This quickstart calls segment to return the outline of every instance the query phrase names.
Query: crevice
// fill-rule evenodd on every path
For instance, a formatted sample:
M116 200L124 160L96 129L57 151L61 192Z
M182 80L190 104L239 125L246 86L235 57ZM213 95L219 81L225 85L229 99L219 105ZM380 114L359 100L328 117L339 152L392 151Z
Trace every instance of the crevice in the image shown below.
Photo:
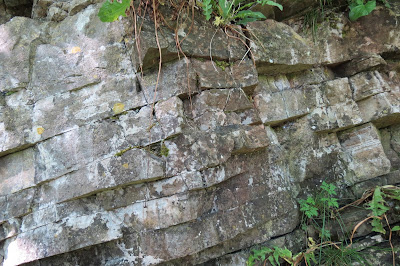
M248 49L251 49L251 43L250 39L251 41L250 35L246 26L245 25L241 25L242 31L243 33L246 38L245 37L245 42L247 46ZM246 51L247 55L247 58L251 60L253 60L252 55L252 53L248 51Z

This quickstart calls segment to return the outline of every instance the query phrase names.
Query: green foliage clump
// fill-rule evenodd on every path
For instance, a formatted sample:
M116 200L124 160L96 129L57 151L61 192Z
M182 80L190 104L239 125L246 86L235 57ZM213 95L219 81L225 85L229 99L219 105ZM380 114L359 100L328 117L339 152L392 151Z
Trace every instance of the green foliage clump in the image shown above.
M391 236L393 231L400 231L400 226L395 226L391 229L387 219L386 214L390 209L387 201L388 199L400 201L400 187L388 186L377 187L364 194L362 198L347 206L358 205L370 198L372 199L366 204L366 209L371 210L371 215L359 223L354 227L352 235L349 237L343 228L345 228L342 220L338 212L345 207L339 208L338 200L334 197L336 194L336 186L323 182L317 195L308 197L304 200L299 200L300 209L303 214L302 223L302 229L307 233L311 226L319 234L319 238L315 240L311 237L307 237L308 249L295 255L286 248L275 247L271 248L265 247L257 250L253 250L247 261L248 266L254 265L257 261L262 262L268 261L273 265L280 265L279 259L282 259L291 265L299 265L303 261L308 265L352 265L355 261L362 265L369 265L364 254L358 250L352 247L352 239L356 230L362 224L372 218L372 231L378 232L383 234L387 233L382 222L386 220L386 224L390 231L389 237L389 241L392 247L393 259L393 265L395 265L395 259L393 247L391 243ZM334 219L343 231L344 240L333 242L331 234L329 230L329 225Z
M201 1L198 1L198 3L201 7L205 16L206 16L206 20L210 20L212 13L215 13L214 22L215 26L223 26L228 24L232 22L243 25L257 20L266 19L266 17L260 12L256 12L249 10L254 6L258 4L263 5L268 5L277 7L281 10L283 10L282 5L271 0L258 0L254 1L238 0L205 0Z
M210 20L213 16L214 20L214 25L219 26L224 26L230 23L245 25L246 23L267 18L260 12L254 12L249 9L258 4L263 5L277 6L281 11L284 7L272 0L258 0L254 1L242 0L202 0L195 3L201 8L206 19L206 20ZM106 22L111 22L117 20L121 16L125 17L127 11L131 5L132 0L106 0L102 6L98 14L101 21Z
M350 11L349 16L350 20L354 21L363 16L369 15L376 7L376 0L365 2L365 0L352 0L349 5Z
M249 266L253 266L254 265L256 261L265 261L266 259L274 266L278 266L280 265L279 258L283 259L287 262L292 265L294 260L293 256L291 251L286 248L282 248L275 246L274 245L273 249L266 247L264 247L258 250L252 250L253 254L251 254L247 262L245 263ZM267 254L271 254L267 257L266 256Z
M112 22L116 20L121 16L126 17L126 12L129 7L130 7L131 1L132 0L121 0L123 1L114 0L112 1L106 0L103 4L99 11L98 16L102 22Z

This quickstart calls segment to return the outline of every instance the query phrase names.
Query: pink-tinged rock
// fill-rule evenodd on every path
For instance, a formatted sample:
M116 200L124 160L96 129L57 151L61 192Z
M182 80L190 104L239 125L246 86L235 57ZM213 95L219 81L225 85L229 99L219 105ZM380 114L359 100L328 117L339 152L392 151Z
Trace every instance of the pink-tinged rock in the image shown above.
M361 113L364 122L372 121L379 128L399 123L400 121L400 91L398 86L389 92L385 92L377 94L371 97L365 99L357 103Z
M142 89L146 99L149 104L152 104L162 100L166 100L175 96L183 96L193 94L197 92L196 81L196 77L191 63L189 59L182 59L174 62L163 64L159 79L157 78L158 74L158 69L152 69L144 71L143 74L138 74L140 86L140 89Z
M42 30L45 29L46 24L24 17L15 17L7 23L0 25L0 92L5 92L18 90L27 86L29 82L30 60L30 53L31 49L35 49L34 40L38 40Z
M34 152L35 151L31 148L9 155L0 158L0 196L8 195L19 191L31 187L35 186L35 177Z
M382 92L390 90L389 86L377 70L373 72L363 72L356 75L350 78L349 80L353 93L353 98L355 101L359 101Z
M257 70L259 74L274 75L295 72L311 68L317 61L314 55L314 51L309 43L293 30L292 28L285 24L274 20L267 20L248 23L247 29L254 38L251 38L251 42L252 54L256 62Z
M232 63L217 61L208 61L192 60L194 69L199 78L199 84L201 89L222 88L231 88L235 87L244 89L246 91L252 90L258 82L258 75L254 65L251 60L247 60L239 61Z
M369 56L358 58L353 59L349 62L343 64L339 66L336 70L341 76L352 76L356 74L361 72L373 70L387 64L385 60L379 55L373 55Z
M302 88L290 88L291 85L285 76L281 76L277 77L264 77L260 78L260 82L254 93L254 104L258 111L261 119L264 124L271 125L276 125L291 119L308 114L316 107L319 96L317 87L313 86L306 86Z
M311 112L309 116L310 125L313 130L318 132L331 131L335 131L353 126L363 122L358 106L352 98L352 92L347 77L326 82L321 85L319 94L318 107Z
M178 137L165 141L165 144L169 151L169 153L166 159L166 170L167 176L171 176L176 175L184 171L193 171L215 166L226 161L231 155L231 153L234 148L234 139L230 136L224 136L211 131L212 132L193 132L192 134L180 135Z
M160 124L162 129L165 134L165 138L166 138L182 133L185 122L183 103L181 99L177 97L173 97L165 101L158 102L155 107L155 112L157 120Z
M16 265L59 254L85 247L98 244L123 237L120 227L121 221L114 216L103 213L95 213L90 215L76 217L72 215L57 223L52 223L20 234L15 237L6 240L4 247L5 252L4 265Z
M350 154L350 161L349 168L354 172L356 180L351 180L355 183L366 180L389 173L391 166L390 162L385 155L384 150L380 141L379 132L373 124L369 123L343 132L338 135L341 145L346 153Z

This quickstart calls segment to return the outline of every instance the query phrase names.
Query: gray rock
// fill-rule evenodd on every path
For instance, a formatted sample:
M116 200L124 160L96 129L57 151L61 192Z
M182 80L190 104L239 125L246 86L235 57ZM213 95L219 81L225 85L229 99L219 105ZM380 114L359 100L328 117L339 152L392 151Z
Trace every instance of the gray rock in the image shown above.
M35 185L35 177L34 156L34 152L32 148L23 151L6 156L0 158L0 175L1 179L0 188L0 196L11 194L21 190L26 189Z
M355 183L366 180L389 173L391 167L390 163L385 154L380 140L378 131L374 125L370 123L345 131L338 135L341 144L345 151L350 155L351 159L350 169L354 171L356 180L350 180Z
M379 72L376 71L372 72L364 72L356 75L350 78L349 80L353 93L353 98L355 101L359 101L371 96L390 90L389 86L382 77Z
M251 42L252 53L256 62L257 70L259 74L274 75L295 72L307 69L317 62L315 58L313 50L306 40L301 37L290 27L283 23L277 22L273 20L251 22L247 26L251 36L254 36Z

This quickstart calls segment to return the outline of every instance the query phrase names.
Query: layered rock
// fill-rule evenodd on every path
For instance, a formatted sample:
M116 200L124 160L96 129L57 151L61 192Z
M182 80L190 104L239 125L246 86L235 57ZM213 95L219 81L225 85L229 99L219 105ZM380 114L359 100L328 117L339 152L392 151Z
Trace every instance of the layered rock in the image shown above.
M340 187L339 196L360 196L363 191L374 186L399 183L400 151L400 97L398 57L399 33L395 15L381 7L371 15L351 24L343 15L337 15L337 28L324 22L320 28L321 33L315 43L304 33L297 30L295 18L285 23L272 20L249 23L245 29L233 26L225 31L214 27L199 14L191 16L174 31L164 25L158 27L163 66L158 70L159 56L153 21L143 20L140 50L132 37L133 24L129 19L103 24L97 17L99 1L58 1L36 0L33 7L33 18L15 17L0 26L0 206L0 262L4 265L59 265L192 265L206 263L213 265L237 265L245 263L249 248L261 243L302 249L297 200L316 191L324 180ZM348 228L364 214L350 215L346 216ZM164 17L168 23L174 20L171 15ZM176 46L176 40L183 40L179 50ZM370 25L382 25L378 30ZM291 9L283 17L291 15Z

